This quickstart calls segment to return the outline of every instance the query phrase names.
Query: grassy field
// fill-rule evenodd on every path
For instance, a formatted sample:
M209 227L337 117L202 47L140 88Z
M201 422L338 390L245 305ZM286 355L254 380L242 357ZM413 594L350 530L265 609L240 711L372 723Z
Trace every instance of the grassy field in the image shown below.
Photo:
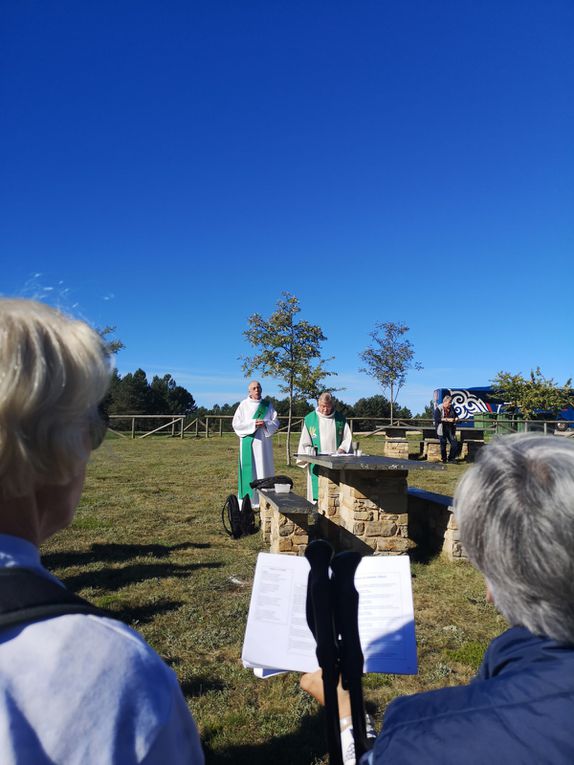
M75 591L138 629L176 672L201 733L208 763L322 763L325 756L321 710L298 688L298 676L292 673L265 681L259 680L241 666L240 655L256 555L263 548L258 534L235 542L223 533L220 512L227 494L236 492L237 438L183 439L161 438L131 441L110 435L90 464L84 494L74 524L41 548L44 564ZM485 601L482 579L470 566L437 561L412 565L420 672L417 676L370 675L365 678L365 696L371 711L380 719L388 702L397 695L470 680L490 639L504 628L504 622ZM409 484L449 494L465 466L454 465L440 472L411 471ZM275 439L276 472L291 474L297 492L304 493L304 471L285 465L284 435ZM360 441L364 453L381 454L383 444L374 438Z

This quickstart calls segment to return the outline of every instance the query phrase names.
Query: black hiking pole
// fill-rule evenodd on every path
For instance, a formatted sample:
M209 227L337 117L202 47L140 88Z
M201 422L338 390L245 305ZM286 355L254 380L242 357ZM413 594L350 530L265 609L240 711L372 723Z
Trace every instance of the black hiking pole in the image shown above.
M330 765L343 765L342 755L337 690L339 675L339 665L333 614L333 602L331 584L329 574L329 566L333 553L331 545L323 540L315 540L307 546L305 553L310 565L306 605L306 613L308 625L316 640L316 652L318 663L322 670L324 693L327 742Z
M355 573L362 557L357 552L347 551L335 556L331 564L333 573L332 586L334 595L335 615L335 628L337 632L341 675L343 688L349 691L351 707L355 755L357 762L369 747L366 735L366 723L362 684L364 659L361 647L358 626L358 611L359 597L354 584Z

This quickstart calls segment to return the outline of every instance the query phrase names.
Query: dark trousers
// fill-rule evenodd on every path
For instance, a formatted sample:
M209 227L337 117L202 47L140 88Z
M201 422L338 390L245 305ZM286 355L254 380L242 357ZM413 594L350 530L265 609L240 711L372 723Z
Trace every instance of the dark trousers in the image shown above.
M449 462L453 462L456 458L458 454L458 443L456 439L455 430L448 427L448 423L443 423L443 435L439 437L442 462L447 462L447 440L450 445L450 451L448 459Z

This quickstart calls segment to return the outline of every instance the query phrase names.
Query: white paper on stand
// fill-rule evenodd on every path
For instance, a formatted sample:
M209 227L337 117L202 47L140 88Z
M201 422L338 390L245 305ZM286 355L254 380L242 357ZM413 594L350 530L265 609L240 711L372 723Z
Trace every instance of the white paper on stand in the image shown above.
M318 668L315 652L315 640L307 625L305 611L309 562L303 557L260 552L257 562L242 654L244 665L264 671L270 668L302 672L313 671ZM417 664L415 632L409 558L405 556L369 556L362 559L356 571L355 585L359 594L359 632L365 661L364 672L416 674Z

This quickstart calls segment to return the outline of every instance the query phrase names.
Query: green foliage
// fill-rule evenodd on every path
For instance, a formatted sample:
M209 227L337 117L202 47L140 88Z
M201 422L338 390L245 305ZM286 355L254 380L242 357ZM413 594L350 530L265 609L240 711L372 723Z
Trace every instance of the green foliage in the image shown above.
M555 414L565 407L574 403L574 395L571 389L571 379L567 380L563 386L558 386L552 378L546 378L542 373L538 366L535 370L531 370L529 379L525 379L520 373L514 374L502 371L491 381L497 396L503 398L509 410L519 410L524 419L532 419L536 412L549 413Z
M360 417L366 418L354 424L358 430L368 430L375 426L374 420L370 422L371 418L391 418L391 402L384 396L379 394L371 397L363 398L359 399L351 409L352 413L347 416ZM395 418L410 418L412 415L409 409L405 407L397 407L395 404L394 411Z
M154 376L150 388L152 400L152 407L159 413L184 414L192 414L196 409L194 398L186 389L178 385L175 380L169 373L160 378L159 376Z
M292 416L295 418L303 417L310 412L312 408L306 399L296 398L292 402ZM279 417L288 417L289 411L289 398L279 399L271 398L274 407L277 412Z
M422 412L414 416L417 418L424 419L428 419L432 420L434 415L434 404L432 400L425 406Z
M120 339L108 337L114 334L116 330L115 326L108 325L104 327L96 330L105 343L108 353L115 354L119 351L125 348L125 344Z
M150 385L144 370L140 368L133 373L128 373L122 378L115 369L113 373L108 393L104 402L105 409L111 414L182 414L189 415L195 412L197 408L193 396L184 388L178 385L171 375L167 374L161 377L155 375Z
M348 404L344 402L340 399L333 395L332 398L334 409L347 418L355 415L354 406Z
M320 344L327 339L319 326L313 325L306 321L295 321L295 317L300 311L298 298L284 291L283 296L277 303L277 308L267 320L259 314L254 314L248 318L249 327L244 334L249 343L260 351L253 356L243 358L243 369L248 375L258 370L265 376L270 376L283 381L278 387L292 399L296 396L316 399L321 391L320 382L326 377L335 373L325 371L321 358ZM315 365L311 362L315 359L320 359Z
M366 366L359 370L375 378L384 390L389 390L390 414L391 424L394 418L394 407L399 392L405 383L407 371L412 368L419 370L423 368L419 362L414 362L414 349L411 342L407 339L403 339L409 329L405 323L385 322L377 323L374 330L369 334L373 342L359 355Z
M327 339L319 326L313 325L306 321L295 321L296 315L300 312L299 301L295 296L283 291L283 298L278 300L276 309L267 320L259 314L253 314L248 319L249 327L244 333L247 340L257 351L252 357L243 357L243 369L247 376L258 370L264 376L269 376L282 381L279 385L280 390L287 395L289 401L287 437L287 461L290 465L290 437L293 412L293 402L297 399L316 399L322 390L321 382L324 378L333 374L324 368L325 360L321 359L321 343Z

